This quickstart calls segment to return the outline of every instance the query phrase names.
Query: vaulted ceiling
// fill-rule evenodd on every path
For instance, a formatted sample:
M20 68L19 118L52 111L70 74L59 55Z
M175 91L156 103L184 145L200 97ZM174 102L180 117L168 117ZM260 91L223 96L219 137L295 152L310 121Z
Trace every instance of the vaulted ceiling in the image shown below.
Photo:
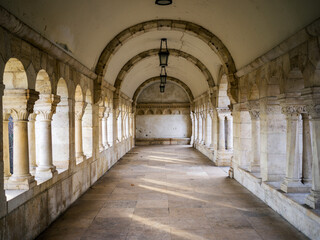
M93 71L97 71L97 65L106 47L118 34L132 26L143 22L162 19L177 20L193 23L207 30L220 41L234 63L234 67L238 69L246 65L316 19L320 16L320 1L316 0L217 0L173 0L173 4L169 6L161 6L155 5L154 0L79 0L75 1L49 0L35 0L31 1L19 0L1 0L0 4L20 19L53 42L66 45L74 57ZM159 48L161 38L168 38L168 48L179 50L186 53L204 65L216 84L220 67L226 65L225 53L220 54L220 49L214 50L202 35L197 35L193 31L183 30L178 27L167 28L158 26L148 30L133 32L129 38L119 42L117 49L111 52L107 61L103 62L104 74L104 79L113 85L122 69L129 61L139 54L146 51ZM169 56L168 75L184 82L191 90L195 98L208 88L207 74L203 71L189 58L178 56ZM156 55L143 58L133 64L122 79L121 90L131 98L138 86L148 79L158 76L160 72L159 63Z

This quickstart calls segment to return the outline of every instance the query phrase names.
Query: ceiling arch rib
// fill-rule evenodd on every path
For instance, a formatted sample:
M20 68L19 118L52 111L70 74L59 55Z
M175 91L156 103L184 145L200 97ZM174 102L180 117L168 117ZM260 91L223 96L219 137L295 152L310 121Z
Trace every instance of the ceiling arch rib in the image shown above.
M138 99L141 92L150 85L156 82L160 82L160 80L159 76L157 76L155 77L149 78L149 79L145 81L138 87L134 93L133 98L133 104L136 104L137 99ZM167 79L167 81L172 82L182 87L187 94L190 101L191 102L193 102L194 98L194 97L189 87L182 81L174 77L168 76Z
M170 56L168 66L166 69L168 75L176 78L181 80L188 85L192 92L195 97L200 95L204 92L208 90L208 85L207 80L205 76L199 68L191 62L184 58L175 56ZM121 84L121 93L123 93L130 98L132 98L134 93L138 86L144 82L145 80L155 76L159 76L160 72L159 61L158 55L154 55L149 57L144 58L137 62L131 67L129 71L124 73L125 74Z
M114 86L118 92L120 91L122 82L133 67L136 64L145 59L150 57L157 56L159 51L159 49L152 49L143 52L130 59L122 68L118 75L114 84ZM201 72L204 76L207 81L209 87L214 87L215 85L214 80L210 72L204 64L199 60L193 56L185 52L175 49L169 49L170 54L171 58L172 56L177 57L181 57L185 59L195 65Z
M153 20L140 23L130 27L126 29L121 32L109 42L102 52L97 63L95 71L97 75L104 76L108 67L108 64L113 55L119 50L124 43L138 35L151 31L172 30L190 33L190 34L194 35L205 42L219 57L224 68L227 73L235 73L236 69L234 61L230 53L226 47L219 38L209 31L199 25L187 21L177 20L159 19L161 20Z

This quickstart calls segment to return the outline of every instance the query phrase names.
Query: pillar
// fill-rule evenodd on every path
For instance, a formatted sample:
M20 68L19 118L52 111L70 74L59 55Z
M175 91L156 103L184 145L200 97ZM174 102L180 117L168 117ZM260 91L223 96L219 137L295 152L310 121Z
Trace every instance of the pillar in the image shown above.
M34 178L30 173L29 168L29 153L28 130L28 118L29 114L33 112L33 107L35 102L38 98L38 94L36 91L29 89L7 89L4 91L3 104L6 112L10 112L13 119L14 128L13 157L13 173L5 184L5 189L29 189L36 186L36 182Z
M225 116L221 114L218 116L219 120L219 148L220 152L222 149L224 152L225 148Z
M86 102L76 102L75 107L75 144L76 160L77 164L85 160L86 157L85 156L83 152L83 148L82 129L82 119L86 105Z
M192 123L191 127L192 126L191 130L192 129L191 137L190 141L190 145L193 145L194 144L194 140L195 134L194 136L195 128L194 114L195 113L191 111L190 113L191 125Z
M286 120L285 115L281 113L281 107L277 98L275 97L268 97L260 99L260 145L260 163L261 175L262 181L278 182L283 180L286 174L285 172L286 166Z
M210 110L209 112L211 123L211 136L210 145L209 147L213 149L214 147L214 110Z
M260 172L260 114L259 110L250 110L249 113L250 113L251 121L251 159L249 169L249 171L255 173Z
M310 117L311 128L312 156L312 182L311 189L310 193L306 199L306 204L312 208L316 209L320 209L320 140L319 142L320 136L320 88L312 88L308 89L305 89L303 95L305 99L306 109Z
M109 110L107 109L104 113L104 117L102 119L102 144L105 149L107 149L110 145L108 143L108 124Z
M60 102L60 97L56 95L50 94L42 94L40 100L37 101L35 105L35 112L37 115L36 121L38 133L37 131L36 136L36 143L37 147L36 150L36 154L38 165L36 169L36 177L41 178L50 178L57 174L56 168L53 164L52 149L52 117L55 112L57 104Z
M10 170L10 160L9 141L9 119L10 115L6 113L3 113L3 155L4 173L4 179L7 180L8 180L11 175Z
M99 106L99 151L103 151L104 149L103 139L104 137L105 139L104 134L106 134L106 130L105 132L104 128L105 127L103 123L105 121L103 120L104 118L105 109L107 109L103 106Z
M28 128L28 132L29 150L29 154L30 170L31 174L35 175L37 166L36 159L36 138L35 125L36 115L37 114L33 113L29 115Z
M227 145L227 150L228 150L232 151L233 147L233 119L231 114L230 113L227 117L228 128Z
M305 113L302 113L303 127L303 138L302 167L302 178L303 184L310 186L311 186L312 180L312 150L311 145L312 147L311 134L311 127L309 117L309 115Z

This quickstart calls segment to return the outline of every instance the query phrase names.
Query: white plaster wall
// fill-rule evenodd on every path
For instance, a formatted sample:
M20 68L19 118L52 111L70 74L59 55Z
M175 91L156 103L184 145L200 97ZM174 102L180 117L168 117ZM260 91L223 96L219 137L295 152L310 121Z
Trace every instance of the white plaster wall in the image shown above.
M136 137L139 138L186 138L191 136L191 120L189 115L136 115Z

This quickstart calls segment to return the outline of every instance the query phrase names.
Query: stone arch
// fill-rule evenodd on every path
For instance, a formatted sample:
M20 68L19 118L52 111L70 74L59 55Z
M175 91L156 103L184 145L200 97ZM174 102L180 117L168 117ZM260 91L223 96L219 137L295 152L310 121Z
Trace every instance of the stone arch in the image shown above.
M52 139L53 161L54 165L58 168L67 169L69 166L70 153L69 149L70 137L70 129L69 108L68 93L68 89L66 81L62 78L60 78L57 84L57 93L60 97L60 101L56 108L56 112L53 116L52 127Z
M162 115L162 111L159 109L158 108L155 112L156 115Z
M141 84L136 90L133 96L133 104L136 104L136 102L141 92L148 86L152 83L157 81L161 81L159 77L152 77ZM191 103L193 102L194 98L194 97L190 89L185 83L178 79L170 76L168 76L167 79L167 81L173 82L177 84L183 88L187 94Z
M173 112L169 109L165 109L163 112L163 114L166 114L171 115L172 113Z
M6 89L27 89L28 87L28 81L26 72L24 67L22 63L16 58L10 58L5 65L3 78L3 82L5 86Z
M51 94L52 91L51 84L49 76L46 71L42 69L42 70L39 71L36 78L35 90L39 92L41 94Z
M249 90L248 96L248 100L258 100L259 98L259 89L257 84L255 82Z
M153 110L150 109L146 111L146 114L153 115L154 115L154 114Z
M84 99L83 92L81 87L79 84L76 86L75 93L75 101L78 102L82 102Z
M140 23L130 27L122 31L109 42L102 52L97 63L95 71L98 76L104 76L108 64L112 56L119 50L123 43L124 43L131 39L136 35L140 35L142 33L159 30L172 30L190 33L195 36L202 40L217 54L221 61L226 72L227 73L235 73L236 69L234 61L230 53L227 48L220 39L208 30L197 24L186 21L180 20L160 19L156 19Z
M130 59L122 68L118 74L116 80L114 84L114 86L118 92L120 91L122 82L125 77L133 67L136 64L142 60L146 58L158 55L159 49L152 49L143 52ZM209 88L215 86L214 80L210 72L204 64L199 60L193 56L187 53L180 50L174 49L169 49L170 55L173 56L185 58L187 60L191 62L200 70L207 80Z
M140 110L137 111L137 115L144 115L144 111L140 109Z
M218 108L227 108L230 104L230 100L228 94L228 78L226 74L223 74L219 80L218 92L217 103ZM203 111L205 108L206 107L202 107Z

